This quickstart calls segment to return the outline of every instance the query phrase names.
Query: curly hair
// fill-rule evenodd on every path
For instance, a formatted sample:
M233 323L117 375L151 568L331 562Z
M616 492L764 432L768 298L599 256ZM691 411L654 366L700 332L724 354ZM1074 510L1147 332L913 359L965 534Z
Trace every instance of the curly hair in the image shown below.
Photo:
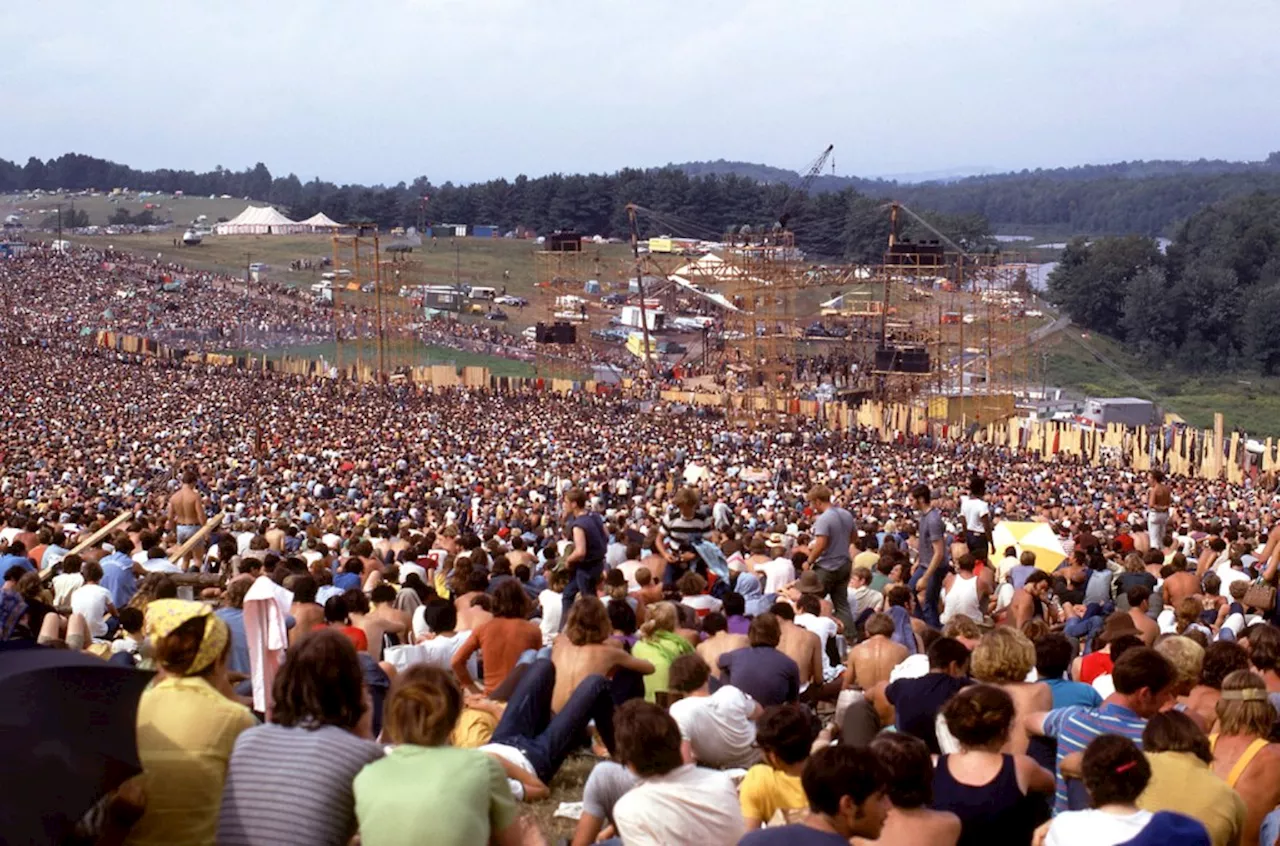
M577 646L603 643L611 636L613 629L606 607L599 599L593 596L579 596L571 607L564 628L564 634L571 643Z
M1105 734L1094 739L1083 753L1082 768L1083 780L1094 808L1110 804L1132 805L1146 788L1151 776L1150 766L1142 751L1129 739L1119 735Z

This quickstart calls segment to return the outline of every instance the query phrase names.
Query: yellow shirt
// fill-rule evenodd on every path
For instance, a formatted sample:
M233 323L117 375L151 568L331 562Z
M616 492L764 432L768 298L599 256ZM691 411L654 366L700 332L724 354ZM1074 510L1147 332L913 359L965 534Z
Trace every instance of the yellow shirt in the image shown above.
M450 737L450 745L457 748L474 749L487 744L491 738L498 722L494 715L486 711L464 707Z
M765 825L791 823L808 809L808 802L799 777L790 775L765 764L756 764L749 769L739 788L740 807L744 818L758 820Z
M1229 846L1238 842L1244 826L1246 809L1243 799L1195 755L1185 752L1146 753L1152 772L1148 786L1137 802L1138 808L1153 812L1164 810L1176 812L1196 819L1206 827L1213 846Z
M146 798L145 813L131 830L126 844L164 844L214 844L222 794L229 758L238 734L257 723L252 713L245 706L227 699L201 678L166 678L150 686L140 697L137 718L137 743Z

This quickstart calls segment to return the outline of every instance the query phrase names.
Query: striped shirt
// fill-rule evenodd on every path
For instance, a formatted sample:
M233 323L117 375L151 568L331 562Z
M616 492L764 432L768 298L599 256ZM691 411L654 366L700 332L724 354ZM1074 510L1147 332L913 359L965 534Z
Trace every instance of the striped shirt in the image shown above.
M713 522L711 511L705 506L699 506L695 511L693 517L685 518L678 507L670 507L663 518L661 526L664 534L677 544L688 543L694 543L701 540L712 530Z
M218 844L276 846L346 845L356 830L352 782L365 765L383 756L382 747L333 725L313 729L264 724L242 732L235 745L226 776L217 835Z
M1062 775L1062 760L1073 752L1083 752L1092 740L1104 734L1114 734L1128 738L1142 748L1142 734L1147 721L1129 708L1110 702L1104 702L1099 708L1072 706L1055 709L1046 714L1043 725L1045 735L1057 739L1056 767L1055 814L1074 809L1069 806L1067 782Z

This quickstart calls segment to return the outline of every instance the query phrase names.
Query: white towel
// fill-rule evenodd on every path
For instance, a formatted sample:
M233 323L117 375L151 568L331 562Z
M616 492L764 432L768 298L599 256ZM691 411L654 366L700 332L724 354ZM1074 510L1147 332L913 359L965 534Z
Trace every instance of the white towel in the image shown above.
M272 704L271 692L275 676L284 659L288 641L286 619L293 600L293 593L280 586L267 576L259 576L245 596L243 617L250 662L254 709L264 714L270 720Z

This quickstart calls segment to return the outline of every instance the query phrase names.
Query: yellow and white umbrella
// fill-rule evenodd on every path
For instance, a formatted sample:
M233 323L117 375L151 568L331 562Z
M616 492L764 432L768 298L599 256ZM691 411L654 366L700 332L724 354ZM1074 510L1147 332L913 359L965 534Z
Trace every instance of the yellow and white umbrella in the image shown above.
M1048 523L1003 521L995 525L993 532L993 555L1000 554L1009 546L1015 547L1020 555L1024 551L1032 551L1036 557L1036 568L1048 573L1054 572L1065 559L1066 554L1052 526Z

